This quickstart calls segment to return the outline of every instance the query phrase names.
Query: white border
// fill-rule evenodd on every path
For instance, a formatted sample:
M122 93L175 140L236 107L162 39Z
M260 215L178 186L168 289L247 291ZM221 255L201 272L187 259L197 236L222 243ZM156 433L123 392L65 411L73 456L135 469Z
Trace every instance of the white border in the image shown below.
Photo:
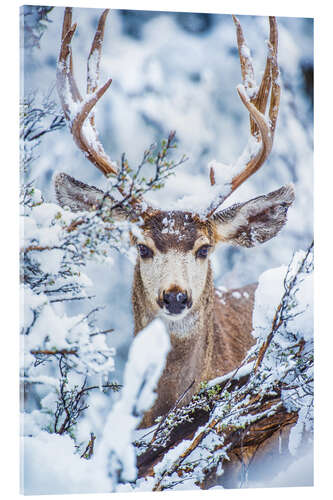
M156 498L220 498L223 494L229 499L244 499L279 498L328 498L331 493L331 438L331 394L330 367L332 363L331 285L332 279L332 254L333 244L331 235L332 219L332 176L333 166L331 149L332 109L331 89L332 85L331 20L329 9L330 1L281 0L277 2L234 0L224 2L213 0L153 0L75 1L69 3L75 7L108 7L115 8L266 15L271 14L290 17L315 17L315 224L316 246L315 314L316 336L316 423L315 488L262 489L244 490L217 490L209 492L177 492L153 493L148 495ZM1 380L1 445L2 469L1 494L6 499L19 498L18 407L18 290L18 126L19 72L18 58L19 50L18 36L19 12L20 1L12 0L2 6L1 50L2 55L1 74L1 151L2 184L1 195L2 206L1 245L1 267L2 315L1 330L2 340L1 367L3 372ZM57 500L87 498L131 499L138 500L148 498L146 493L124 494L107 495L54 495L45 497ZM66 2L55 0L49 3L56 6L63 6ZM40 1L28 1L28 5L41 5Z

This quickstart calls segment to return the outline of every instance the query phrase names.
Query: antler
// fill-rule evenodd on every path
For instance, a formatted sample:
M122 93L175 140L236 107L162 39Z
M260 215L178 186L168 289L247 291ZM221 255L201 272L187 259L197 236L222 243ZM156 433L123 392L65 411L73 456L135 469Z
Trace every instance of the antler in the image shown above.
M265 161L271 152L279 106L280 97L279 70L277 61L278 35L277 25L275 17L269 17L270 29L270 36L265 70L260 86L256 87L252 62L239 20L233 15L236 30L243 84L237 87L238 94L250 115L250 130L252 139L243 153L230 170L228 190L224 189L209 206L205 211L206 217L210 217L232 192L236 190L245 180L256 172ZM62 40L57 69L57 88L63 110L75 142L93 164L105 175L118 175L118 167L108 156L98 138L93 111L96 104L110 86L112 79L107 80L105 84L99 87L99 70L105 23L109 8L101 15L89 55L87 65L87 94L83 99L74 78L71 42L76 29L76 24L72 24L72 9L66 7L64 17L62 32ZM143 199L135 199L130 202L131 206L141 213ZM215 174L212 168L210 174L211 184L215 184ZM271 96L268 117L265 116L269 95ZM121 186L116 187L123 196L127 196ZM145 204L146 213L149 207Z
M237 87L238 94L250 115L250 132L256 143L250 152L246 150L235 163L232 168L234 172L230 180L230 190L225 194L218 196L207 209L207 217L211 216L216 210L241 184L261 167L271 152L278 113L280 98L279 69L277 61L278 41L278 33L276 17L269 17L270 31L270 38L268 44L268 50L265 69L260 86L256 87L253 68L249 50L246 43L240 23L236 16L233 16L237 34L237 39L243 84ZM268 120L265 116L268 98L271 92ZM212 185L215 181L214 172L211 168L210 176Z
M97 30L93 41L88 59L87 70L87 96L83 99L80 93L75 80L73 72L73 62L71 46L71 42L76 29L76 24L72 24L72 8L66 8L65 11L62 32L62 40L57 69L57 88L63 110L75 142L80 149L85 153L87 157L104 175L117 174L117 166L108 156L99 140L94 121L94 116L91 112L96 104L110 86L112 79L109 79L105 84L98 88L99 78L99 69L105 23L108 12L108 8L104 11L100 18Z

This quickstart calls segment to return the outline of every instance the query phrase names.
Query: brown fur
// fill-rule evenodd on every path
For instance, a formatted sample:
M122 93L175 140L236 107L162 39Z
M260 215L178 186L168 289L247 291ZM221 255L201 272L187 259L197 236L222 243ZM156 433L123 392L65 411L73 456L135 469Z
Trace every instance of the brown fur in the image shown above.
M181 251L186 252L192 250L195 242L200 234L204 234L208 237L212 237L212 228L210 224L202 222L198 217L189 212L177 211L161 211L157 210L153 215L146 219L143 229L146 235L153 239L156 247L160 252L164 253L173 248L176 248Z

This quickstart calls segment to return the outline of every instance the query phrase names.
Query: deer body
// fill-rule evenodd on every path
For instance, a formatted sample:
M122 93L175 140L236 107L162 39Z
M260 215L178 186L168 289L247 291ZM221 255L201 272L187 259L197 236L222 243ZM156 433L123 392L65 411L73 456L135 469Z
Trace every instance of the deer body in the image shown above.
M230 176L214 199L202 213L191 211L163 211L149 206L141 197L133 198L118 182L117 189L124 200L130 199L130 210L123 210L120 202L96 188L82 183L63 173L58 174L54 180L58 203L75 211L109 207L112 217L116 220L141 220L140 232L132 236L132 242L137 248L138 256L134 274L132 299L136 334L157 316L163 320L169 333L172 347L157 390L158 395L154 406L144 417L142 426L152 425L155 417L167 413L184 393L181 404L186 403L202 382L229 372L241 362L253 341L251 334L255 284L239 289L237 294L227 293L221 298L215 293L209 257L218 243L238 245L247 248L263 243L276 236L287 220L287 212L294 199L294 189L290 184L268 194L216 211L227 197L262 166L272 149L280 98L279 71L277 60L278 39L277 24L274 17L269 18L270 32L265 70L260 85L255 85L252 63L239 21L234 17L236 29L243 84L237 88L241 100L250 115L250 146L233 166L229 166ZM101 16L88 60L87 96L82 98L74 78L71 42L77 25L72 25L72 9L66 8L63 26L61 47L57 69L57 88L63 109L75 142L93 164L105 175L118 176L117 164L110 160L98 138L92 109L111 84L111 79L98 88L100 58L107 10ZM210 177L211 185L215 185L215 173L211 168ZM267 117L266 111L269 95L270 101Z

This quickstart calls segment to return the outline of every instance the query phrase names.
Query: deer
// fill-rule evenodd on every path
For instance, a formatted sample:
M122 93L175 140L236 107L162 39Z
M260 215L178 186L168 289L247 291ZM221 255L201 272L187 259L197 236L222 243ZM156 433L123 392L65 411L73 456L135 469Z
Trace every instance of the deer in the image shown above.
M295 198L293 184L285 185L274 191L224 208L220 208L230 195L265 163L272 149L280 101L279 67L277 62L278 42L278 31L276 19L269 16L270 31L266 64L260 86L255 84L254 72L241 25L237 17L232 16L235 24L243 85L237 87L238 94L250 117L250 140L255 146L232 165L230 180L203 213L187 210L162 210L152 207L144 199L136 199L132 211L140 215L142 222L140 235L131 234L131 240L137 251L132 290L132 305L135 336L157 317L162 320L170 337L171 347L157 390L157 397L153 406L143 417L141 428L149 427L154 424L156 417L165 415L180 402L184 406L199 389L201 383L230 372L239 365L254 342L251 332L256 283L222 293L215 290L210 258L218 244L229 244L247 248L262 244L275 237L286 223L288 210ZM62 108L75 143L90 162L106 176L118 174L117 164L110 159L99 140L93 113L96 104L110 86L112 79L99 87L99 70L107 10L101 15L88 59L87 94L82 97L74 77L71 43L76 27L72 22L72 8L65 8L60 51L57 67L57 88ZM98 188L85 184L64 173L57 173L54 179L56 197L59 204L75 212L97 209L107 197L111 207L115 200ZM113 211L114 220L127 220L131 216L118 208ZM214 186L215 173L213 167L209 175Z

